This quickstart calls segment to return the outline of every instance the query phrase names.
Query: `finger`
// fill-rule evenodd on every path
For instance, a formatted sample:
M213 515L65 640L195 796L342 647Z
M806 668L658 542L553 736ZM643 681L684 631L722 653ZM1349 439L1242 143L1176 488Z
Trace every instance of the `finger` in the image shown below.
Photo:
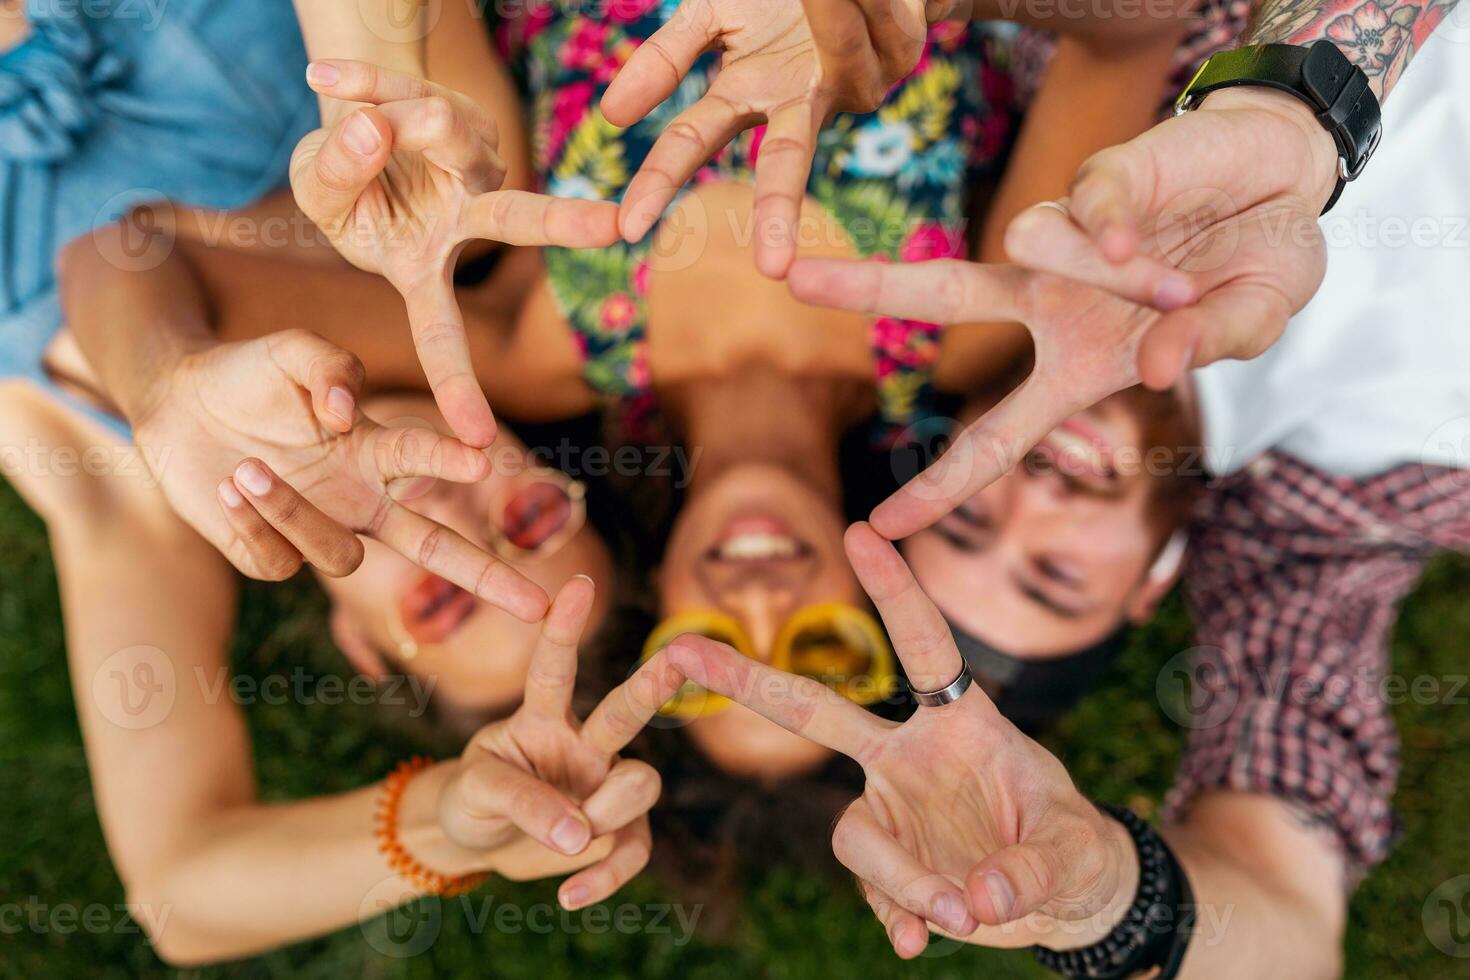
M810 304L943 324L1024 320L1020 310L1020 293L1029 275L1016 267L943 260L904 264L825 259L800 259L792 267L787 281L794 297Z
M404 293L415 347L436 403L454 433L469 446L483 448L490 445L496 436L497 426L485 395L473 370L468 341L447 266L442 277L411 289Z
M635 877L646 867L651 853L651 833L647 820L643 819L619 830L615 835L612 851L601 861L575 874L562 885L558 892L559 903L567 910L576 910L607 899Z
M1166 314L1144 337L1138 353L1139 379L1150 388L1165 390L1173 386L1184 372L1227 358L1250 359L1265 351L1281 336L1293 312L1290 301L1280 290L1259 283L1241 282L1222 286L1208 293L1195 305Z
M1176 309L1196 301L1200 287L1191 276L1161 260L1141 254L1133 254L1119 262L1110 261L1095 241L1065 213L1047 203L1023 211L1013 219L1006 232L1005 251L1010 260L1034 271L1050 272L1100 288L1126 299L1162 310Z
M459 483L476 483L490 475L491 464L485 452L471 447L455 439L446 437L425 426L395 425L377 428L371 435L369 444L377 473L383 481L390 483L408 478L427 477Z
M1023 842L1006 847L992 854L970 871L966 878L966 892L971 911L977 920L984 925L999 926L1022 919L1051 901L1064 877L1064 870L1057 866L1057 852L1052 848L1028 842Z
M423 152L426 158L443 169L458 176L468 189L477 193L493 191L504 182L507 166L481 130L474 128L457 103L443 96L431 96L426 98L384 104L379 110L392 127L395 149Z
M748 707L791 732L861 762L870 758L880 740L892 727L819 681L774 669L709 638L690 635L678 638L667 649L670 658L689 680Z
M608 85L601 102L602 116L615 126L628 127L643 119L650 111L671 96L703 52L711 48L717 37L717 24L712 6L705 0L689 0L677 8L669 20L638 47Z
M341 100L377 104L396 101L422 99L441 92L436 86L420 77L388 69L363 61L340 59L322 59L311 63L307 70L307 84L316 93Z
M298 144L290 165L290 180L296 201L306 216L330 234L340 231L364 190L375 181L388 162L392 147L390 126L377 110L369 108L356 111L345 117L329 133L309 135Z
M929 940L929 931L922 918L908 911L880 890L860 881L860 891L879 921L883 924L895 953L902 959L909 960L921 955L927 948Z
M959 675L963 663L947 623L935 605L922 590L893 544L876 533L872 527L860 522L849 528L845 537L846 554L861 584L876 606L911 684L918 690L937 690L949 684Z
M1019 463L1046 434L1080 408L1078 392L1051 388L1043 377L1035 373L959 435L941 457L875 508L869 519L874 529L890 540L897 540L930 526Z
M805 103L795 103L770 116L756 163L754 208L756 225L755 258L758 270L769 278L785 278L796 256L798 224L815 151L815 134L821 120L813 119L813 108Z
M641 761L621 758L611 769L601 785L583 802L582 809L590 821L594 836L599 837L615 832L645 815L656 803L661 791L661 778L656 770Z
M342 577L350 574L360 566L364 555L363 545L354 532L326 515L278 476L262 461L252 458L240 462L233 475L233 485L253 507L255 511L289 542L305 561L331 577Z
M463 847L478 848L496 846L503 831L503 822L507 821L529 837L562 854L573 855L583 852L592 840L589 820L574 803L553 786L495 756L488 756L468 765L448 784L440 804L441 825L451 840Z
M681 669L672 662L666 652L661 652L641 665L625 682L607 694L588 717L580 733L584 742L602 754L615 755L633 741L666 702L677 694L687 679Z
M289 330L270 335L267 341L270 357L298 384L307 389L311 396L315 417L325 426L339 432L350 431L356 417L356 405L365 376L363 365L355 355L306 330Z
M969 912L964 892L959 886L924 865L873 820L866 806L854 805L847 810L837 824L832 837L833 851L838 860L861 880L880 891L907 911L933 924L953 936L968 936L979 924Z
M524 698L524 709L547 718L561 720L568 716L574 691L578 664L578 644L589 617L595 596L592 580L583 574L568 581L556 595L544 620L528 666Z
M392 548L416 564L529 623L539 621L547 611L548 600L542 589L517 571L487 554L452 530L434 522L385 497L377 517L365 532Z
M254 509L235 486L231 479L226 479L217 486L217 496L237 543L230 551L231 561L241 573L253 578L266 581L282 581L296 575L302 564L302 555ZM236 547L244 554L236 555Z
M1154 186L1151 161L1148 153L1139 151L1141 144L1109 147L1095 154L1083 163L1073 181L1070 193L1070 207L1077 224L1097 245L1104 258L1111 263L1122 263L1133 257L1139 246L1139 214L1147 202L1138 198Z
M479 196L471 201L465 227L468 236L526 247L604 248L618 241L617 207L613 202L559 198L523 191L505 190Z
M659 137L625 192L619 215L621 235L627 242L637 242L643 239L681 189L701 166L715 155L755 118L738 112L732 104L712 91L676 118Z

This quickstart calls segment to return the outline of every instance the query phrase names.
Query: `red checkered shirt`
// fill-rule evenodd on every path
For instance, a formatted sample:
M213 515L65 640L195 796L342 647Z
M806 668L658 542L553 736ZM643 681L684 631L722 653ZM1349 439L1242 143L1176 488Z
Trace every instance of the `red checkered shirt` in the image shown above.
M1388 642L1401 600L1415 587L1428 556L1438 549L1470 550L1470 471L1409 464L1364 480L1335 477L1285 454L1272 452L1214 486L1203 500L1185 580L1199 639L1188 674L1198 687L1190 701L1190 737L1175 787L1166 802L1166 819L1179 818L1198 794L1215 788L1267 794L1289 800L1336 834L1346 863L1350 887L1387 854L1397 832L1391 805L1398 769L1398 740L1385 695L1390 665Z

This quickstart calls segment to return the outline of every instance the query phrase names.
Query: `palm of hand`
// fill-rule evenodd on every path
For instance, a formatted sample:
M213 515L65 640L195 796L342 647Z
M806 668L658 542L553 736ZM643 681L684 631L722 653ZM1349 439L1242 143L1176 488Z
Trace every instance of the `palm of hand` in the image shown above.
M815 105L821 94L824 73L812 33L800 4L781 4L774 10L769 4L715 3L711 7L723 48L720 71L711 86L711 94L726 102L738 117L768 116L794 105Z

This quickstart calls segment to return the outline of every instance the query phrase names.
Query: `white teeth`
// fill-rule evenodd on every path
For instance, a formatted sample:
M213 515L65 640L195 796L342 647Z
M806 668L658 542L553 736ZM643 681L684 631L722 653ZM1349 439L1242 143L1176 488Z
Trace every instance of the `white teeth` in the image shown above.
M750 532L731 537L722 543L719 550L719 557L724 560L732 561L792 558L798 555L800 547L797 541L787 536L760 532Z

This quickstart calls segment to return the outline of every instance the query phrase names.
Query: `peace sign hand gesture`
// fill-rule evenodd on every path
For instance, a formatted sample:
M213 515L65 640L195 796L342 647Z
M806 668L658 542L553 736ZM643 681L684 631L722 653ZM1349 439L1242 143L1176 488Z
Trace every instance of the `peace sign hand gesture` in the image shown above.
M795 297L814 304L940 323L1021 322L1032 332L1036 360L1030 376L1012 393L962 433L944 455L873 511L872 526L891 541L906 537L934 523L1016 465L1051 430L1077 412L1143 380L1165 388L1175 377L1139 378L1138 347L1164 314L1074 281L1014 267L945 260L908 264L802 259L792 269L789 285Z
M566 584L552 602L529 665L523 704L510 718L486 727L473 737L440 800L440 824L449 840L463 848L491 852L490 863L499 874L520 881L582 868L558 890L563 907L577 909L606 899L639 873L648 860L651 844L647 813L660 795L659 773L642 762L617 758L619 753L683 682L671 674L633 694L627 684L611 692L582 725L570 709L577 674L578 646L594 600L592 580L579 576Z
M331 127L309 133L296 148L291 167L291 184L300 207L353 265L385 276L404 296L417 351L439 408L458 438L480 449L492 443L496 431L493 415L471 367L470 354L452 280L455 259L468 241L480 239L525 246L605 247L617 239L615 206L605 202L562 200L522 191L500 190L507 168L496 152L499 138L495 121L471 99L436 84L361 62L335 60L312 63L307 82L322 96L367 104Z
M606 90L601 106L604 116L615 125L631 126L672 95L704 51L721 50L720 70L705 96L671 123L655 144L625 193L619 219L621 234L630 242L641 240L696 171L742 131L766 123L755 175L755 259L763 275L784 277L796 254L796 227L821 126L836 109L874 109L883 89L869 105L843 88L843 80L828 72L803 5L791 0L684 0L666 24L639 46Z
M1127 833L1079 794L1060 762L1004 719L977 686L943 707L922 707L903 725L881 720L816 681L775 670L704 637L684 637L648 665L650 673L671 666L708 689L735 699L789 730L853 758L863 766L867 782L862 796L844 813L833 834L834 854L859 877L864 895L887 930L896 952L906 959L920 954L927 943L926 921L949 936L999 948L1042 944L1061 949L1085 945L1106 934L1130 903L1136 880L1136 859ZM894 547L861 523L848 531L847 550L855 571L877 607L914 688L940 689L959 676L962 660L943 617L920 589Z

